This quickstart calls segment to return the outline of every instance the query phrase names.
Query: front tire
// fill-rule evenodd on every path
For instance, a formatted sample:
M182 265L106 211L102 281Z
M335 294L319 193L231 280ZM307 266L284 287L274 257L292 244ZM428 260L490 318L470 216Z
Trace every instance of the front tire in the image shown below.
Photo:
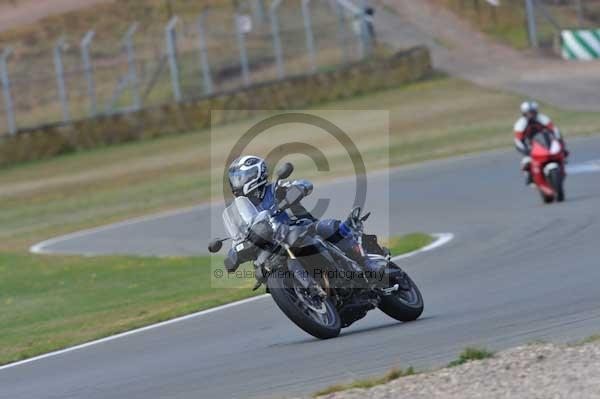
M544 204L550 204L554 202L554 196L550 196L545 194L544 192L540 190L540 192L541 198Z
M549 180L552 186L556 193L556 201L563 202L565 198L564 191L564 186L563 177L561 171L557 169L555 169L550 172L549 176Z
M404 290L400 289L388 296L383 296L378 308L389 316L399 321L406 322L414 321L420 317L424 309L424 303L422 295L419 289L413 280L404 272L404 278L409 288L408 290ZM398 267L391 263L391 267Z
M321 303L319 304L308 303L306 298L299 294L299 283L293 278L280 278L273 275L267 280L267 285L273 299L277 305L288 318L304 331L313 336L320 339L329 339L339 336L341 328L341 319L331 299L330 298L320 299Z

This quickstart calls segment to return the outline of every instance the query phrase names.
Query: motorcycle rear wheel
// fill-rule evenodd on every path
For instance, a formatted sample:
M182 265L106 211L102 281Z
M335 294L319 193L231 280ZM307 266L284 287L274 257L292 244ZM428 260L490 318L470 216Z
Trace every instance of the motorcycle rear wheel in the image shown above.
M388 296L383 296L378 308L389 316L399 321L406 322L414 321L420 317L424 309L424 303L422 295L416 283L405 273L404 277L410 288L409 290L399 290ZM392 267L398 267L392 264Z
M301 289L298 282L293 278L284 278L273 275L268 278L267 284L270 294L277 305L286 316L299 327L310 335L320 339L329 339L339 336L341 328L341 318L330 298L321 299L316 302L312 299L302 296Z

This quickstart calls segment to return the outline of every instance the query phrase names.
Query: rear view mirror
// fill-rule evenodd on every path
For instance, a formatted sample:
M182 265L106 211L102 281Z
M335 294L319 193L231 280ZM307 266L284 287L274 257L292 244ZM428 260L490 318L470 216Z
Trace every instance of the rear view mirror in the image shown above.
M275 173L277 180L280 180L288 178L292 173L294 169L293 165L291 163L287 162L278 167Z
M209 252L213 253L217 253L218 252L222 249L223 243L223 241L219 239L214 239L209 243L208 248Z
M304 196L303 191L299 188L295 186L291 186L285 191L285 196L279 205L279 211L283 211L297 204Z
M294 205L302 199L303 195L303 194L302 190L295 186L289 187L286 193L285 199L288 205L290 206Z

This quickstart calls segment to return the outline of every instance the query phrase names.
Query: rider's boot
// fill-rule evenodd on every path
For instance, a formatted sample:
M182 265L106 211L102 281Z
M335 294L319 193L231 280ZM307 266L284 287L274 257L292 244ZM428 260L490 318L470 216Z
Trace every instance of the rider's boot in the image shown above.
M336 245L340 249L351 259L356 262L368 272L375 273L380 270L380 265L367 257L362 256L358 243L353 237L351 228L346 221L342 222L330 219L328 220L323 220L317 223L316 230L317 234Z
M347 222L342 222L340 225L340 232L350 239L351 243L354 247L354 258L367 272L376 273L380 272L382 268L381 263L361 254L361 252L357 242L353 239L351 234L352 232L351 228L347 226Z
M531 157L527 156L526 156L522 159L521 164L521 169L524 173L525 177L525 184L526 186L530 186L534 184L531 171Z
M386 287L387 287L383 280L387 280L387 275L384 274L384 267L381 262L371 259L367 256L362 255L358 244L354 239L348 238L336 244L347 256L358 264L362 269L364 276L369 283L374 283L379 286L381 282Z
M525 185L528 187L534 184L531 172L530 171L526 171L525 174Z

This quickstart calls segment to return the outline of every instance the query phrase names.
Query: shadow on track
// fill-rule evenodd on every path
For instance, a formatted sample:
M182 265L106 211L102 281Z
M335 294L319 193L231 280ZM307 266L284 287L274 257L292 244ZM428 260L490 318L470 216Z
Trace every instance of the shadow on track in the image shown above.
M396 327L406 327L410 325L420 324L420 322L434 319L437 317L431 316L422 317L415 321L409 322L390 321L383 324L367 327L357 329L346 332L342 332L338 337L331 339L334 340L340 340L354 335L368 333ZM321 342L327 342L331 340L322 340L306 335L305 339L286 342L275 343L268 346L270 348L309 344L313 344Z
M580 202L585 202L589 200L596 200L597 196L585 194L580 195L568 196L567 196L565 200L565 204Z

